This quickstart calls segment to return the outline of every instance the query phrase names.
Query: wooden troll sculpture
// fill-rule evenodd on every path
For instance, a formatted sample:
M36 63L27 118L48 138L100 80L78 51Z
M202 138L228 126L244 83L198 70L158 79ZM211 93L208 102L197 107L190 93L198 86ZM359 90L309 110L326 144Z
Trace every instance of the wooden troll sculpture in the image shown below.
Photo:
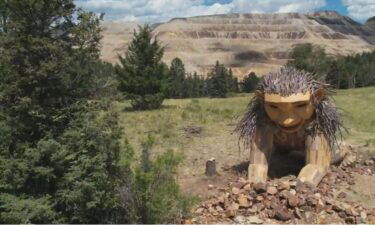
M328 85L313 79L311 74L288 67L283 67L277 72L268 74L262 79L257 88L255 95L251 101L243 118L238 125L236 129L240 136L240 140L250 151L250 164L248 170L248 177L251 182L266 182L268 170L268 165L272 153L276 151L283 151L287 152L294 151L299 151L305 153L305 165L299 173L298 178L300 181L310 183L316 186L326 174L334 154L341 155L336 137L337 132L341 133L343 126L334 103L329 96Z

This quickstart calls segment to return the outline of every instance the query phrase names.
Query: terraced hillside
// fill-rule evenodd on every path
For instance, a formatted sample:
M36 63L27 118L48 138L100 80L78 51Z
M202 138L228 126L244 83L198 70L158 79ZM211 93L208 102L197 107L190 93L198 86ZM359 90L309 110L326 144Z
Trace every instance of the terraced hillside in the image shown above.
M165 53L164 60L168 63L175 57L180 57L185 63L188 71L196 71L200 73L206 73L213 64L218 60L228 66L232 67L235 74L241 77L252 71L261 74L276 69L285 63L289 57L289 53L295 45L308 42L320 45L326 48L328 53L338 56L352 54L371 50L375 41L375 28L370 24L362 25L335 12L326 11L316 13L304 14L294 13L272 14L232 14L173 19L166 23L156 26L153 32L154 36L165 46ZM116 54L123 53L134 29L135 24L106 24L103 43L103 58L111 62L116 62Z

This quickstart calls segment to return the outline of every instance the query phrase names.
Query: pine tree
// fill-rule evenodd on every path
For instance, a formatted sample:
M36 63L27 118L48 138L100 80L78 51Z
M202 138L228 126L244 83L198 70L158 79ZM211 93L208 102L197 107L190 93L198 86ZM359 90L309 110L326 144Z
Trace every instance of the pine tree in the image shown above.
M210 97L215 97L224 98L226 97L229 90L228 87L228 72L226 68L217 61L214 67L209 74L208 87Z
M260 79L258 78L254 72L250 72L243 80L241 83L241 88L243 92L253 92L256 88L257 84L258 84Z
M239 92L238 82L238 78L236 77L234 77L231 67L228 71L227 83L227 87L229 91L235 93Z
M139 28L139 32L134 32L134 36L128 48L125 57L119 56L120 64L116 66L116 73L119 80L119 90L125 93L127 97L131 100L132 107L137 110L157 109L161 106L167 92L169 83L168 78L168 68L165 64L161 62L163 55L163 49L159 44L157 40L152 40L151 28L147 25Z
M171 63L170 69L170 73L171 83L169 91L169 97L174 98L181 98L182 96L181 92L182 94L183 83L185 79L186 74L185 69L185 67L181 59L179 58L174 58Z
M99 223L116 222L116 211L119 203L116 190L120 181L120 169L118 165L120 146L119 139L121 133L117 124L116 116L110 113L99 116L94 107L88 104L88 99L92 94L93 75L96 71L93 66L98 63L101 34L99 24L101 19L92 13L86 13L76 8L72 0L0 0L0 53L0 200L0 223Z

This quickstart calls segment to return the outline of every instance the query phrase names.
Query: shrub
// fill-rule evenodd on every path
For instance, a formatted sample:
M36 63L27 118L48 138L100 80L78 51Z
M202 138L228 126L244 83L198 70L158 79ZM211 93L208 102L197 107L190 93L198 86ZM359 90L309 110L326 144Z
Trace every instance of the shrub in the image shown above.
M141 163L133 170L125 183L125 186L120 190L121 194L122 206L125 212L126 221L133 223L142 223L146 224L157 223L181 223L182 216L186 215L194 202L194 198L183 194L181 192L175 178L177 172L177 168L183 157L169 150L154 160L150 160L150 152L155 139L149 136L147 141L143 145L143 149Z

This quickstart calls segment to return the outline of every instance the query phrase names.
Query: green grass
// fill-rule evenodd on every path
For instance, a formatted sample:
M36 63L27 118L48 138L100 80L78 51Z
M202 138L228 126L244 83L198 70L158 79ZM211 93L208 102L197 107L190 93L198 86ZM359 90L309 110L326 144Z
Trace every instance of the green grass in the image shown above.
M349 129L349 133L347 136L348 141L353 143L362 145L367 144L375 145L375 90L374 86L369 88L362 88L347 90L342 90L338 92L336 96L334 96L338 106L343 116L345 126Z
M180 172L181 176L192 176L203 173L204 165L205 161L212 157L216 158L220 167L224 164L232 165L239 162L247 159L247 152L239 151L236 134L231 134L234 128L236 123L241 117L252 95L242 95L224 99L212 99L208 98L173 100L174 99L164 101L163 108L157 110L132 112L124 110L130 105L126 102L117 103L116 107L120 114L120 122L124 129L124 135L136 150L140 149L141 143L146 139L148 134L153 135L156 139L154 154L162 153L167 149L172 149L185 155L185 159ZM375 87L366 88L338 91L334 98L343 116L345 124L350 133L346 137L347 142L355 144L375 146ZM202 132L198 134L190 134L184 130L189 127L202 127Z

